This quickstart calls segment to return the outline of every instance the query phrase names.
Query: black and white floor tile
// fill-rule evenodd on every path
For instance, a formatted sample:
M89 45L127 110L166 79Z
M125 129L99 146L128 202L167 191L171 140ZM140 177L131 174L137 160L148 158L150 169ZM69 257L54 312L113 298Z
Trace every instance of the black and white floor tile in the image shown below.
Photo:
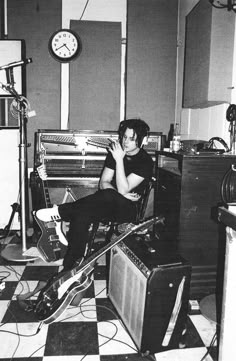
M17 300L17 296L32 291L36 286L39 280L46 280L61 268L61 261L53 263L47 263L39 258L31 262L23 263L8 261L0 256L0 280L5 281L5 287L0 293L0 360L8 361L12 360L55 361L137 361L154 359L158 361L198 361L202 360L211 361L217 361L217 340L213 340L216 330L216 324L202 315L200 311L194 312L189 311L184 347L156 353L157 354L150 356L141 355L124 326L110 300L107 296L105 256L100 258L94 272L94 280L86 293L79 306L68 306L65 311L55 322L48 324L43 324L40 330L38 330L40 324L31 307L37 296L25 301L30 307L22 308ZM3 243L0 248L3 249Z

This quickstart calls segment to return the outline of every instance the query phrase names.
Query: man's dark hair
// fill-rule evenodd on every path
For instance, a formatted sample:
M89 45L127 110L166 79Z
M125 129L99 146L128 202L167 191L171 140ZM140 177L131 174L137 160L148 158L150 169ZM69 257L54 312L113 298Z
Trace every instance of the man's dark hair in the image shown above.
M138 147L141 147L142 143L143 140L145 136L148 136L150 129L146 122L140 119L139 119L133 118L135 119L129 119L121 121L118 129L118 133L120 142L122 141L124 134L127 128L135 130L134 131L134 132L137 136L137 143Z

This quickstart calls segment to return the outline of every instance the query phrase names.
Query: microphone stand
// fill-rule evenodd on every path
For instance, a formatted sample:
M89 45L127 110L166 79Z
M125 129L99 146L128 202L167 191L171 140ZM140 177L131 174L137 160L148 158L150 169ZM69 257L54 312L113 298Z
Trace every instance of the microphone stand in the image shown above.
M14 87L13 72L10 73L11 79L10 84L2 85L3 88L11 94L13 95L17 103L18 113L18 118L20 134L19 153L19 173L20 195L20 221L21 235L22 245L20 244L17 236L14 236L10 243L5 247L1 253L2 257L8 260L19 262L23 262L35 260L38 256L27 256L23 253L27 251L26 236L27 231L26 228L26 188L28 183L26 181L26 176L28 177L28 174L26 175L27 168L27 137L26 124L28 119L27 108L27 103L25 102L25 98L21 97L17 92ZM9 75L8 73L7 77L8 79Z

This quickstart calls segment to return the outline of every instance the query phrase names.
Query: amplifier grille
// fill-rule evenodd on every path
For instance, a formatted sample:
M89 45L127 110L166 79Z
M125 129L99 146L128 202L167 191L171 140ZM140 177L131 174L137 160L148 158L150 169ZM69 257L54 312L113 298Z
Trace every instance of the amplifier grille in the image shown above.
M130 259L125 259L123 253L120 248L116 247L112 251L112 262L113 272L111 272L109 293L111 300L120 315L123 315L123 320L125 324L131 332L131 335L136 344L140 344L142 335L142 325L144 316L144 312L146 288L146 277L141 272L137 270L135 266Z
M139 235L134 235L129 237L111 250L108 295L129 333L139 350L143 353L156 353L168 349L178 347L181 340L182 332L185 327L187 317L191 267L187 262L180 257L174 255L166 257L166 262L163 262L163 257L155 256L151 253L145 252L146 246L143 245ZM150 272L142 272L144 264ZM127 248L133 248L128 253ZM126 245L124 249L122 243ZM132 258L134 253L135 259Z
M148 143L143 147L146 151L151 153L152 155L153 153L153 152L161 150L161 136L149 136L148 141Z

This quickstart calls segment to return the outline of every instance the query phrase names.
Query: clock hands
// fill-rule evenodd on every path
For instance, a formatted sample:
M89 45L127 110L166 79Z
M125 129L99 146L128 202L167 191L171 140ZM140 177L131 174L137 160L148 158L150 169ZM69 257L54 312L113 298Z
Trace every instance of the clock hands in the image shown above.
M69 52L70 50L67 45L66 43L63 43L61 46L55 49L57 51L62 48L65 47L68 49Z
M64 44L59 47L54 49L56 50L54 51L57 51L66 45Z

